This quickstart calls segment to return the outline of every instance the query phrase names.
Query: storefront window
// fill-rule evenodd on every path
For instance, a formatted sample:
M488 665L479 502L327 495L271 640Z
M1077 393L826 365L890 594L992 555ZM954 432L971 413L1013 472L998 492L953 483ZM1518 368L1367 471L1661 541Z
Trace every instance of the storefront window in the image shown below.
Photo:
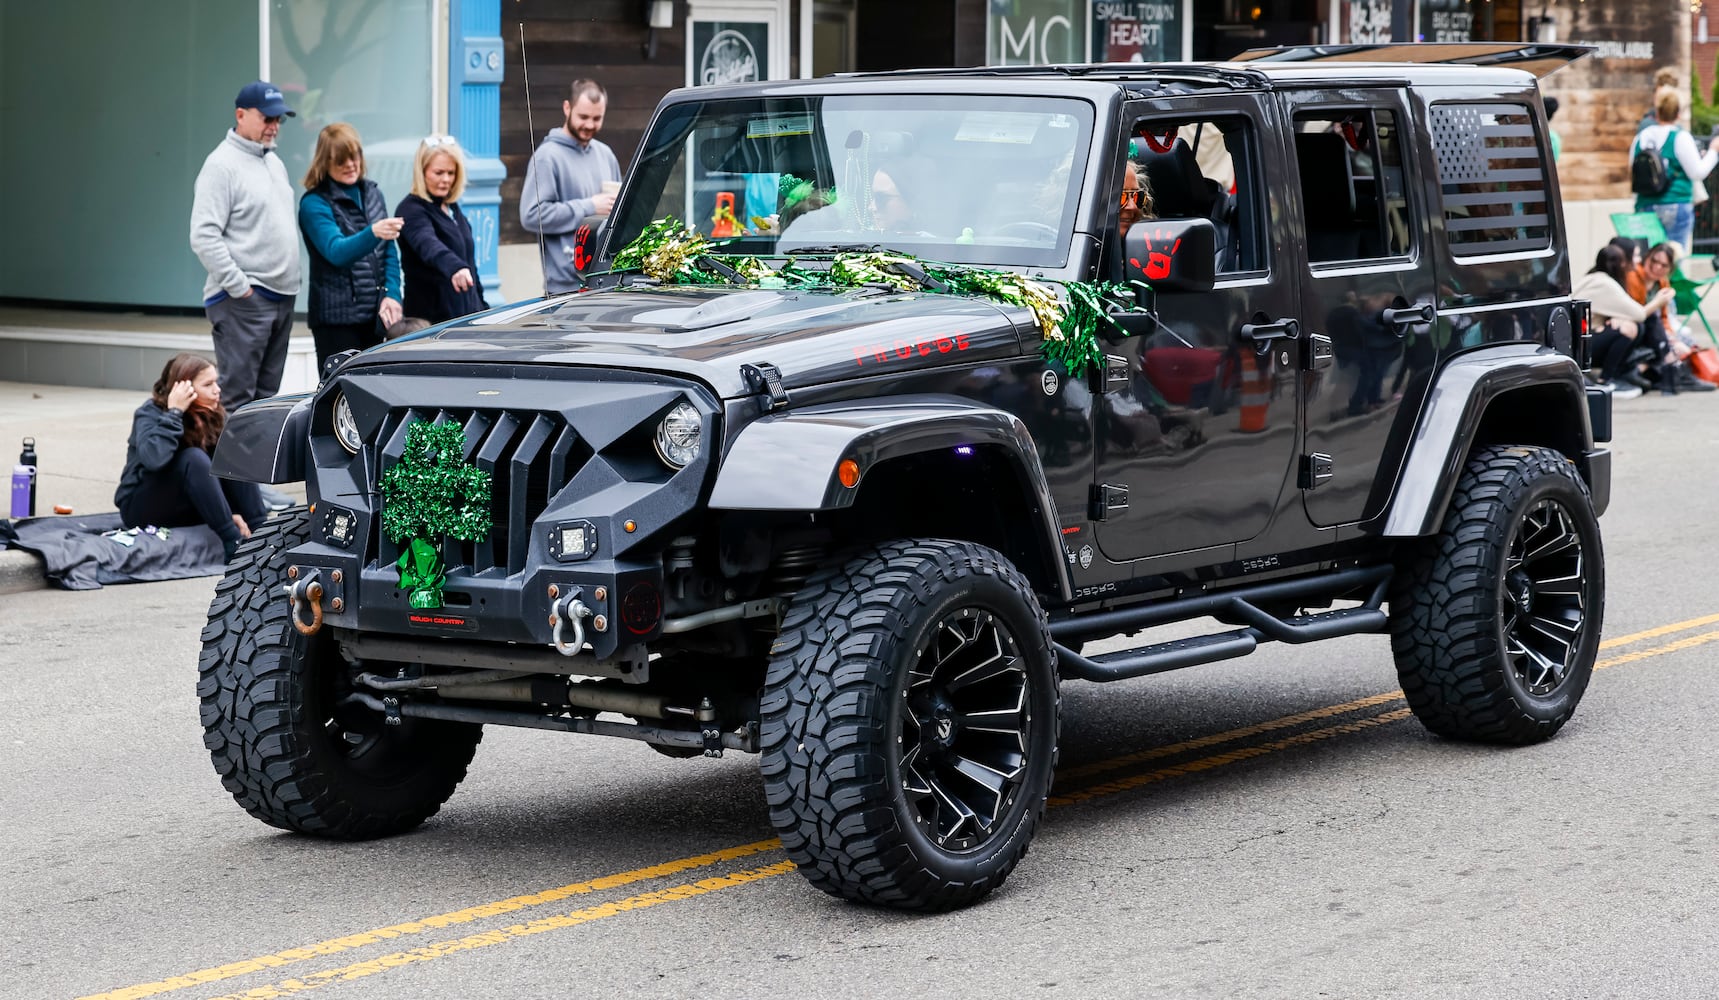
M987 27L987 65L1017 65L1077 63L1088 61L1085 33L1082 28L1087 18L1087 0L990 0Z
M1184 58L1182 5L1180 0L1124 0L1095 0L1091 12L1091 49L1093 62L1138 62L1177 61Z
M432 0L396 0L390 3L340 3L335 0L274 0L269 9L270 79L281 88L298 115L283 122L277 145L296 187L308 167L318 133L325 125L342 120L356 127L363 141L367 171L391 207L411 190L412 160L419 141L433 129L431 68L438 55L432 52Z

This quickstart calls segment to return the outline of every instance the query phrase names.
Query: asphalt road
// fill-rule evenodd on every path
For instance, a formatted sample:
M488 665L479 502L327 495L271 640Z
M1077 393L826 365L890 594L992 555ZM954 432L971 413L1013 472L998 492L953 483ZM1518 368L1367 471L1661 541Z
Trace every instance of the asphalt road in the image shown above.
M411 836L342 846L276 832L243 814L217 782L202 745L193 681L210 580L0 596L0 997L548 997L1659 997L1719 995L1716 754L1709 724L1719 713L1719 608L1711 530L1719 514L1719 394L1620 403L1614 505L1603 521L1610 582L1601 668L1574 720L1550 743L1512 751L1431 738L1404 710L1382 636L1264 650L1250 658L1107 687L1066 685L1062 756L1052 808L1029 856L999 893L965 913L919 918L848 905L810 890L773 845L753 759L671 761L639 745L491 728L466 783L439 816Z

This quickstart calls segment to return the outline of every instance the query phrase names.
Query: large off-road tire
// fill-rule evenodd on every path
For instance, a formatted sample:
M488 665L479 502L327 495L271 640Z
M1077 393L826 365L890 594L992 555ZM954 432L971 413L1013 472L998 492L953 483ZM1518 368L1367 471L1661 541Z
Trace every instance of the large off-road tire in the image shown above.
M224 785L251 815L281 829L339 839L370 839L411 830L439 810L465 774L482 734L478 725L406 718L399 726L386 726L378 712L336 704L347 689L347 669L326 630L308 638L292 627L285 593L286 551L307 539L310 519L301 507L277 515L240 545L215 593L202 639L198 686L205 743Z
M971 904L1001 885L1025 853L1043 812L1056 757L1060 701L1054 659L1043 613L1027 580L999 552L956 540L893 541L812 576L793 600L772 653L762 697L762 767L771 819L789 856L813 885L842 898L910 910L944 911Z
M1547 447L1493 446L1477 449L1466 464L1440 532L1411 546L1400 565L1390 594L1392 647L1404 695L1415 714L1430 731L1447 737L1520 746L1549 738L1571 717L1590 680L1603 617L1604 581L1601 536L1586 486L1568 459Z

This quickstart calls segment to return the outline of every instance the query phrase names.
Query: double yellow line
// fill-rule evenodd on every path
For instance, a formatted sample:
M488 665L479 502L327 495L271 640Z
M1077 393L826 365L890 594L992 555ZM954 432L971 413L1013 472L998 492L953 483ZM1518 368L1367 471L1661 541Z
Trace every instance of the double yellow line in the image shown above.
M648 881L770 853L780 848L780 840L769 839L439 914L94 995L81 1000L135 1000L224 981L313 959ZM1369 709L1393 706L1376 714L1299 731L1278 738L1051 795L1050 805L1057 808L1401 721L1410 715L1398 692L1379 694L1060 771L1056 781L1063 784L1185 754L1284 731ZM745 885L793 871L793 862L781 861L412 948L227 995L215 1000L273 1000L464 952ZM1685 637L1666 644L1599 659L1594 669L1604 669L1719 641L1719 629ZM1604 640L1599 648L1603 651L1719 623L1718 613Z

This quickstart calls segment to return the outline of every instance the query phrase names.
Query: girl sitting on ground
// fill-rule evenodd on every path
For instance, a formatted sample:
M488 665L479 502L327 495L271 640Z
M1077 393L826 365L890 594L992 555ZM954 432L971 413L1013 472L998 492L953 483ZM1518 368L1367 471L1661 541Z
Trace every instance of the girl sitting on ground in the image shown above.
M126 527L207 525L221 538L225 557L230 560L236 547L267 514L257 485L219 479L212 474L211 456L224 424L217 370L210 360L192 353L180 353L165 364L149 398L134 413L124 470L114 499Z

